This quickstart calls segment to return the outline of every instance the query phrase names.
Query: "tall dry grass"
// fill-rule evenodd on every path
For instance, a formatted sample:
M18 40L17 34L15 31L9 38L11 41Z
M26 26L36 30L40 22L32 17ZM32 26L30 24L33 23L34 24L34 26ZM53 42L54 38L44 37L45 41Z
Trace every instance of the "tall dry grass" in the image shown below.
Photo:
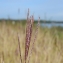
M62 36L63 32L57 31L58 30L53 30L45 28L45 29L40 27L40 31L39 29L37 36L38 35L35 41L34 45L31 45L34 43L32 42L35 34L35 29L36 29L34 26L31 40L30 46L29 55L32 48L33 47L32 53L30 58L29 61L31 63L35 63L35 62L39 63L37 62L42 63L62 63L63 61L63 34ZM19 62L20 63L20 56L19 52L18 43L17 33L19 30L19 36L21 48L22 62L23 63L24 63L24 62L25 57L24 59L25 54L24 56L25 50L25 35L26 37L25 25L24 28L22 24L21 27L20 31L18 28L19 28L19 25L13 25L12 27L12 24L8 25L7 24L3 25L3 23L1 23L0 28L0 62L3 63L1 62L8 63L15 63ZM3 51L3 56L2 54ZM16 27L13 27L14 26Z
M34 27L34 26L33 24L33 29L31 39L29 43L30 43L29 49L26 62L29 63L27 62L32 63L63 63L63 32L59 31L56 29L50 30L52 29L40 27L38 25ZM27 25L22 25L22 23L17 22L17 24L7 23L4 21L2 22L0 22L0 63L20 63L20 58L21 60L21 62L24 63L25 61L25 44L26 32L26 28L25 30L26 26ZM19 35L18 37L17 35L17 31Z

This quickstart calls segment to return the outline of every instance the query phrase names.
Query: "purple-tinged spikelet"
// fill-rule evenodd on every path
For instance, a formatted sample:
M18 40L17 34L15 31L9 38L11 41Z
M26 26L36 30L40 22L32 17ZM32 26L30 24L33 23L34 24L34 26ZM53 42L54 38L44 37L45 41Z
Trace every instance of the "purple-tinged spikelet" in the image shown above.
M34 43L37 37L38 30L40 23L40 16L38 22L37 27L35 33L34 38L32 42L33 42L32 44L34 47ZM29 59L30 59L32 52L33 48L32 46L31 51L28 59L28 63L29 63Z
M30 18L29 20L29 9L28 11L27 24L26 32L26 36L25 49L25 63L26 63L26 60L28 55L30 44L31 39L32 29L33 21L31 17Z

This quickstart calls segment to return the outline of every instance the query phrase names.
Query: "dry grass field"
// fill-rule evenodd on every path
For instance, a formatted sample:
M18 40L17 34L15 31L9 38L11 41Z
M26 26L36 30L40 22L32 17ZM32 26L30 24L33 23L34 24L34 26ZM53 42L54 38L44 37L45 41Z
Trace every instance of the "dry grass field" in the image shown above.
M33 27L32 37L30 47L31 50L31 47L33 47L33 48L32 53L30 57L31 58L27 58L27 63L28 63L28 59L29 59L29 63L63 63L63 31L58 31L58 30L54 28L52 29L40 27L39 28L37 35L36 40L34 44L34 46L32 45L33 41L33 40L35 33L36 26ZM10 23L8 22L9 23L3 22L1 22L0 25L0 63L20 63L20 56L19 51L18 40L18 36L19 34L19 38L21 50L22 59L22 63L24 63L24 59L25 55L24 56L25 52L24 53L25 50L25 39L26 35L25 37L26 33L26 25L22 25L24 24L18 22L14 24L13 25L11 21ZM28 57L30 55L30 51L29 49L29 52Z

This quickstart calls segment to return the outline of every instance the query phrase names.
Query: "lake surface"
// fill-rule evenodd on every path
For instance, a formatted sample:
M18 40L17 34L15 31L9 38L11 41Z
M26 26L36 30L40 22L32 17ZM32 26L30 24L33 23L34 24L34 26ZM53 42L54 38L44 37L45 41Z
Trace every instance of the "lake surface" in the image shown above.
M58 24L60 23L53 23L55 24L49 23L41 23L41 26L46 27L58 26L59 26L63 27L63 23Z

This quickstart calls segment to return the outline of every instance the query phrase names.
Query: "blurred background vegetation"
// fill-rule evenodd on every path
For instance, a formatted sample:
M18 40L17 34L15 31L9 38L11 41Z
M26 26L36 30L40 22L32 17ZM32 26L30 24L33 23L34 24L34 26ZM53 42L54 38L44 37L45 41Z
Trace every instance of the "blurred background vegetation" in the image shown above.
M32 39L33 39L35 34L35 30L37 26L36 24L38 23L34 22L32 36L30 48L33 47L35 47L33 49L33 51L31 55L31 58L29 59L30 61L30 63L36 63L34 62L39 63L63 63L63 27L59 26L55 26L49 27L45 26L47 27L42 26L42 24L40 25L36 40L34 44L34 46L32 44ZM21 48L21 51L23 63L24 63L24 56L25 46L25 42L26 28L26 20L20 20L22 21L15 20L17 21L12 20L8 21L10 20L3 20L1 21L0 22L0 63L4 63L2 62L7 63L18 63L19 62L20 63L20 58L19 54L18 41L17 32L19 35L20 44ZM30 49L29 52L30 54Z

